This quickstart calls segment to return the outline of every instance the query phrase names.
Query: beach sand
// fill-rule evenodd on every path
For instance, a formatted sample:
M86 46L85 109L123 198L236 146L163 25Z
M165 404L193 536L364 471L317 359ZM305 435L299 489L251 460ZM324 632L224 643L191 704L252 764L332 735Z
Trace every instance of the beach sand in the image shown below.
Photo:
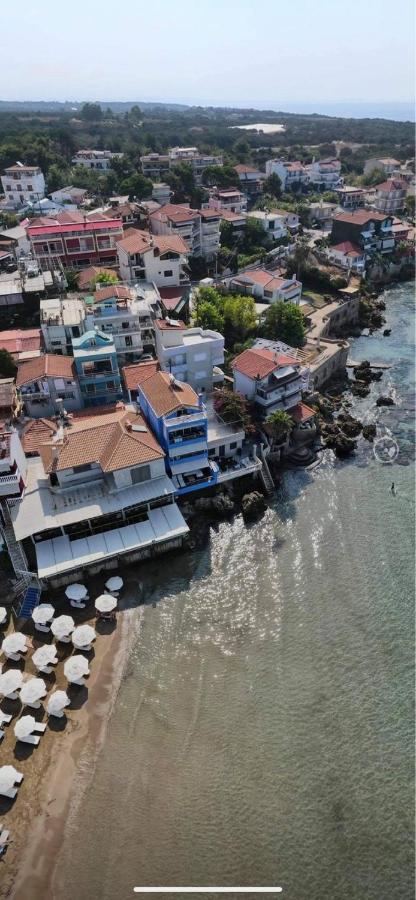
M16 742L13 727L16 716L6 728L1 750L1 764L12 764L25 775L14 802L0 797L0 820L10 831L11 844L1 862L0 897L16 900L42 900L53 897L52 880L71 804L74 800L74 777L82 753L88 753L92 759L96 756L104 740L109 716L123 674L128 648L135 630L131 628L133 617L137 622L137 610L129 609L118 612L116 628L103 623L89 658L91 662L90 673L84 688L73 686L68 691L63 673L63 660L70 652L72 645L64 652L64 645L60 644L60 661L56 669L56 687L67 689L72 703L65 719L48 718L42 709L33 713L39 720L48 721L48 727L37 748ZM25 673L36 674L28 659L24 669ZM82 620L95 624L90 612ZM4 711L13 711L6 708L7 702L2 702ZM36 638L37 645L44 642Z

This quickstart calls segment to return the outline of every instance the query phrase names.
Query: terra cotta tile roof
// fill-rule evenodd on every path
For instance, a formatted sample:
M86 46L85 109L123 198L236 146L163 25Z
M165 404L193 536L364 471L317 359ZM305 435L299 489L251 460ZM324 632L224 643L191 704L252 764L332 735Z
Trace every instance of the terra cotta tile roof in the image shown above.
M54 377L72 379L74 378L74 361L72 357L58 355L56 354L45 354L45 355L20 363L18 367L16 382L18 388L37 379L50 376Z
M294 365L298 366L299 362L294 358L267 349L253 348L244 351L235 358L232 363L232 368L245 375L250 378L264 378L271 374L278 368L282 366Z
M136 390L138 385L142 383L159 370L159 364L157 360L152 360L123 367L122 372L124 383L128 390Z
M31 419L25 426L21 435L21 442L26 455L39 453L39 447L52 439L58 428L57 423L52 420L43 418Z
M169 373L163 372L158 372L144 381L140 389L150 404L156 415L160 417L168 414L183 407L199 408L199 398L195 391L188 384L174 380Z

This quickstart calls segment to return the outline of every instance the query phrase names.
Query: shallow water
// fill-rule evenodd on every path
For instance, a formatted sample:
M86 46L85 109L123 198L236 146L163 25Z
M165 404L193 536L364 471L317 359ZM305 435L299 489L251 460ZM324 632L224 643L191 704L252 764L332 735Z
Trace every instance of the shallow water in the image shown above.
M339 462L328 451L315 471L287 473L282 489L261 522L246 528L240 517L213 530L207 549L166 558L139 572L147 605L137 610L138 634L104 744L81 806L69 819L54 894L60 900L109 900L133 897L132 885L282 885L284 900L409 900L413 895L413 824L412 805L413 747L413 465L377 463L370 444L362 442L355 461ZM369 420L377 419L380 434L392 432L400 444L412 438L412 285L387 291L388 318L394 329L390 339L375 335L354 341L350 356L395 362L369 396L354 407ZM377 410L375 396L394 390L398 407ZM405 444L397 459L409 463L412 448ZM389 491L394 479L398 495ZM89 759L81 760L84 775Z

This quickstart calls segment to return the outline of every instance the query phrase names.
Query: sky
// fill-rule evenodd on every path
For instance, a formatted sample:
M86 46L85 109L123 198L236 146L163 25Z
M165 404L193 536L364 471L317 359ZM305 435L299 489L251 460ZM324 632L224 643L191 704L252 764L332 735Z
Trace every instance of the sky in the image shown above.
M1 100L135 100L285 109L292 103L359 101L397 102L412 100L414 92L414 0L334 0L158 0L73 0L67 5L51 0L19 0L18 9L11 3L2 4L0 43L2 82Z

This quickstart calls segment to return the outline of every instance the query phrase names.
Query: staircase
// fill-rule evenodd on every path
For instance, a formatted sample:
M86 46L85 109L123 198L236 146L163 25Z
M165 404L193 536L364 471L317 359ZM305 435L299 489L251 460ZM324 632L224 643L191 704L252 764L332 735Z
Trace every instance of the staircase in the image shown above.
M13 589L15 597L13 605L15 612L18 617L29 618L34 608L39 602L41 594L41 586L37 576L29 571L27 560L20 543L16 540L7 503L3 502L1 507L3 519L2 531L12 565L15 573L18 579L13 585Z
M19 618L24 618L26 619L30 617L34 609L39 603L41 593L41 589L39 585L31 584L25 588L25 590L22 596L16 599L15 607L16 613Z
M260 471L260 475L262 482L267 494L270 495L275 492L275 485L269 468L263 446L262 444L260 447L260 457L262 465Z

